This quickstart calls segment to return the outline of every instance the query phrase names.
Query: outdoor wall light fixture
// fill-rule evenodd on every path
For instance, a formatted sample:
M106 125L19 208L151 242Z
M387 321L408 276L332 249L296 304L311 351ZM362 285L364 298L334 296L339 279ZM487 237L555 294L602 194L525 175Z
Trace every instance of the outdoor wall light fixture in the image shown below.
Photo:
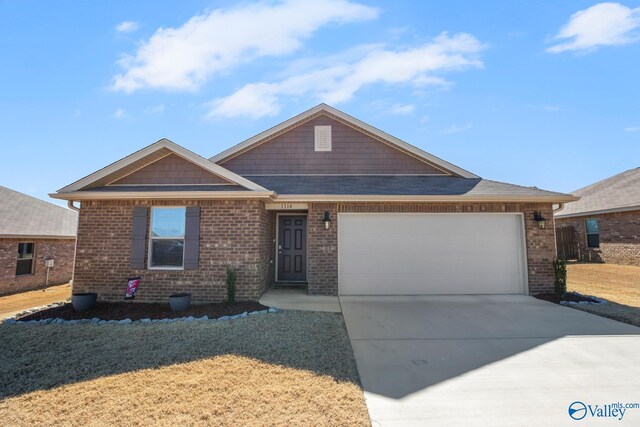
M534 215L534 220L538 223L538 227L541 229L544 229L545 227L546 219L542 216L540 211L534 211L533 217Z
M324 222L325 228L325 229L329 229L329 226L331 221L330 217L330 213L328 211L324 211L324 216L322 220Z

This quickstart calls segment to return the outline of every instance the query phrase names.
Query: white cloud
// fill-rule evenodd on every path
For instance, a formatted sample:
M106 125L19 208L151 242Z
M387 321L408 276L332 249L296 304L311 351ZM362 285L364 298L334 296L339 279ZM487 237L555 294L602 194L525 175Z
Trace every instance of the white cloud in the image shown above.
M454 134L466 131L471 129L472 125L471 123L468 123L464 125L452 125L447 128L443 129L441 132L444 134Z
M119 108L113 113L112 117L116 119L121 119L125 117L126 116L126 112L124 109L120 108Z
M123 21L115 27L115 28L118 33L128 33L135 32L139 27L138 23L133 21Z
M118 63L125 71L115 76L112 88L129 93L142 88L160 88L180 90L196 90L214 75L260 57L280 56L292 53L301 47L303 41L321 27L331 23L346 23L375 19L378 15L378 9L347 0L287 0L272 4L261 2L246 4L228 9L218 9L195 16L179 28L159 28L149 40L142 43L133 55L124 56Z
M153 114L159 114L164 112L166 107L165 106L164 104L159 104L154 106L146 109L145 112Z
M475 37L462 33L451 36L444 33L425 44L403 50L393 50L378 46L372 46L362 52L359 58L327 65L303 72L273 83L261 82L247 84L227 97L219 98L211 102L207 118L246 116L256 118L277 114L280 110L283 98L295 98L303 96L310 96L321 102L335 104L347 101L353 97L356 92L365 86L378 83L389 84L412 84L416 86L447 84L445 79L431 74L436 72L459 71L474 67L481 68L483 64L479 57L479 53L484 47Z
M414 112L415 110L415 105L411 104L393 104L389 110L389 113L396 115L408 115Z
M626 132L640 132L640 126L635 126L631 127L628 127L623 130Z
M563 26L555 37L560 43L547 49L550 53L558 53L566 51L578 51L587 52L601 46L621 45L639 41L639 36L637 30L640 26L640 8L631 9L619 3L606 2L597 4L587 9L576 12L570 18L568 23Z

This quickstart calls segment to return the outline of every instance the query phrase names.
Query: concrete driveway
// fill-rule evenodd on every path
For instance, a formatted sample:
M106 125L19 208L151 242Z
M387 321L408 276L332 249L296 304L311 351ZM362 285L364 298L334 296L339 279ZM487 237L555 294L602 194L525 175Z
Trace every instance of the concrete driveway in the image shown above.
M601 424L640 425L640 409L626 409L622 421L612 418L592 416L589 410L573 413L577 417L587 413L581 423L569 417L568 406L576 401L601 408L610 403L640 403L640 328L624 324L525 296L427 296L421 297L340 297L342 310L353 348L373 426L409 425L460 426L480 425L495 426L597 425Z

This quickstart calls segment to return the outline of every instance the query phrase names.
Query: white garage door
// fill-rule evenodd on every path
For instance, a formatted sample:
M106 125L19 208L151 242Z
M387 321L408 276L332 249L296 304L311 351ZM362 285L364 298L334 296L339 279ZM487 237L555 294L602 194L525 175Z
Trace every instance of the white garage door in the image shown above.
M343 295L416 295L439 294L525 294L525 274L522 215L513 214L350 214L339 214L338 224L339 278L339 293Z

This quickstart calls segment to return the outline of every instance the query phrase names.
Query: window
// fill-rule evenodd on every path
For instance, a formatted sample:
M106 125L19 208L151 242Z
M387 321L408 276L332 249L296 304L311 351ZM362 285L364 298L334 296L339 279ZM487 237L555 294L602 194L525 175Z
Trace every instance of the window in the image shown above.
M35 243L19 243L18 246L17 256L16 271L16 276L30 275L33 274L34 261L34 257Z
M182 207L159 208L152 208L151 215L149 265L150 268L180 269L183 267L186 208Z
M590 248L599 248L599 225L597 219L587 219L585 222L587 241L587 246Z

